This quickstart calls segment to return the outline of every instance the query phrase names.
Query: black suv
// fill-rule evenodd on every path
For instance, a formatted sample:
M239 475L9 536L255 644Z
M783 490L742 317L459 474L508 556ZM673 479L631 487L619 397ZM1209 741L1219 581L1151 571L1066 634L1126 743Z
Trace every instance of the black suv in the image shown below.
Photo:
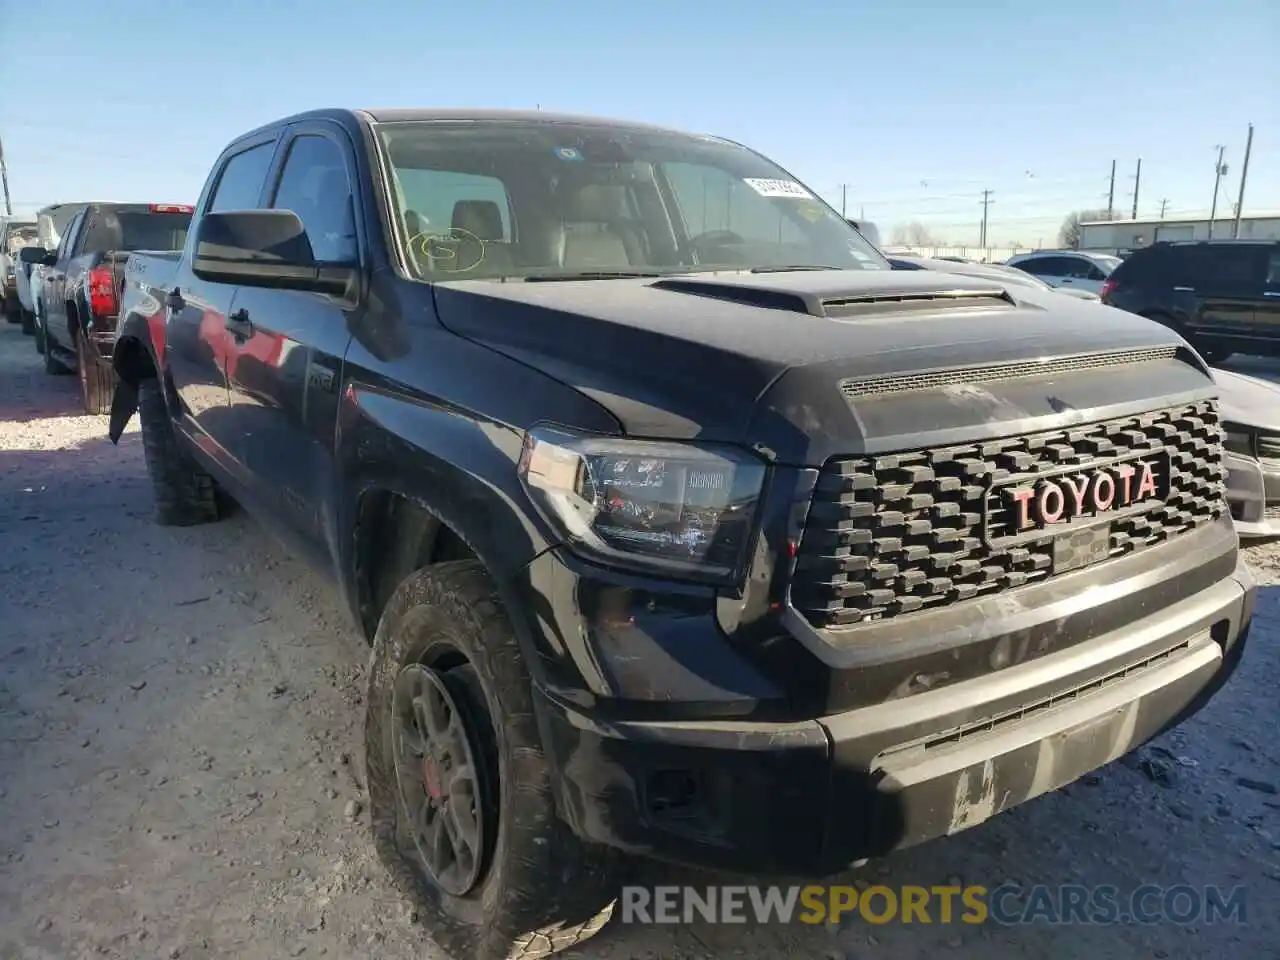
M1103 302L1164 323L1190 340L1211 363L1221 362L1234 353L1280 357L1280 241L1230 241L1163 242L1132 253L1110 276L1102 291Z

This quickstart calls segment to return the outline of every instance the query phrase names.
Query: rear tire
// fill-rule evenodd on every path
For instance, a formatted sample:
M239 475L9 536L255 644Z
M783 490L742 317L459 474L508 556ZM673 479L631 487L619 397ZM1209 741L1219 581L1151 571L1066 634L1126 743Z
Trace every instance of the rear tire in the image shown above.
M55 375L66 375L72 372L61 360L57 359L53 352L48 335L46 323L41 323L37 333L37 349L44 357L44 370L46 374Z
M161 383L157 378L147 378L138 383L138 411L145 458L155 500L155 520L161 526L189 526L216 521L220 515L214 480L179 445L179 439L167 411Z
M31 312L23 309L21 316L21 327L23 335L34 336L36 331L35 315Z
M78 366L78 375L85 412L92 415L101 415L110 413L116 378L114 369L103 361L87 343L85 334L81 333L76 339Z
M612 915L620 858L610 850L581 841L556 814L550 782L552 775L535 722L531 681L511 625L487 573L477 561L465 560L437 564L412 573L395 591L381 617L370 660L366 714L366 758L372 832L378 853L402 892L415 904L429 935L451 956L473 960L538 960L578 944L599 931ZM416 717L405 719L405 678L425 672L438 679L456 704L471 756L482 773L474 790L455 795L476 798L459 817L480 825L472 835L479 852L477 874L462 884L450 873L452 893L436 878L409 830L411 801L422 805L426 796L439 797L440 773L427 775L421 784L411 782L421 764L437 771L436 761L404 762L404 724L418 725ZM436 808L436 818L452 819L451 809ZM442 765L445 772L460 770L451 758ZM444 804L459 803L446 788ZM424 734L422 742L439 742Z

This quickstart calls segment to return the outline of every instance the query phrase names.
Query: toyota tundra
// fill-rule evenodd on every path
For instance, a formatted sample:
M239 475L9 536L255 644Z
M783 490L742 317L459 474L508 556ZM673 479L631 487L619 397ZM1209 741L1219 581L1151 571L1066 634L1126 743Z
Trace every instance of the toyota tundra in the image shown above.
M1214 381L1200 356L1171 329L1134 315L999 280L893 269L835 210L775 162L724 138L538 112L323 110L271 123L232 142L211 170L181 256L130 256L114 353L113 440L137 411L159 523L214 521L229 496L329 575L370 644L365 749L373 841L438 942L461 957L545 957L600 928L627 854L739 870L816 874L968 828L1113 760L1197 710L1238 665L1256 596L1224 500L1222 438Z

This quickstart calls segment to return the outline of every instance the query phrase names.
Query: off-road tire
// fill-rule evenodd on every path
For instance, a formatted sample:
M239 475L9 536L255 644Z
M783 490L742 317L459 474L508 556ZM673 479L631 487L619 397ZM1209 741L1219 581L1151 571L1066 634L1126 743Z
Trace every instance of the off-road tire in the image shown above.
M34 313L23 309L21 315L21 329L23 334L27 336L34 336L36 332L36 325Z
M97 356L88 347L83 334L77 337L78 376L83 404L87 414L101 415L110 413L116 378L114 369Z
M464 560L433 565L411 575L395 590L380 619L371 654L366 702L366 765L372 831L376 849L403 894L412 901L429 936L457 960L539 960L576 945L598 932L609 920L617 893L620 858L611 850L583 842L557 817L550 784L551 772L534 718L531 681L512 627L488 575L477 561ZM457 671L473 682L456 686L471 694L470 715L487 710L489 722L475 724L485 742L479 751L497 770L497 830L487 868L471 891L463 897L452 896L434 883L404 846L413 842L398 833L400 804L391 741L393 687L401 667L414 662L433 663L433 653L446 649L462 653L470 663Z
M166 409L162 385L157 378L148 378L139 382L137 390L140 429L148 473L152 482L155 505L155 521L162 526L189 526L216 521L221 516L213 478L193 461L179 445L178 437Z
M54 355L49 343L46 323L41 323L37 333L37 350L44 356L44 370L46 374L55 375L66 375L74 372Z

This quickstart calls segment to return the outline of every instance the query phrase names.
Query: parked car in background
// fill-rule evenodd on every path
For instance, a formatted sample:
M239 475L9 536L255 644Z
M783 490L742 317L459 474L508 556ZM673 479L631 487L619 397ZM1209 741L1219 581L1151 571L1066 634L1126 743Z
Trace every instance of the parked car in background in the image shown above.
M1051 286L1086 290L1101 295L1103 284L1122 260L1116 256L1078 251L1065 250L1061 251L1038 251L1014 256L1005 261L1005 265L1016 267L1039 278Z
M20 263L18 252L24 247L35 243L37 235L36 220L11 217L0 218L0 293L2 301L0 308L8 322L16 324L22 321L21 306L17 288Z
M932 270L960 275L980 277L1061 294L1078 299L1096 301L1100 299L1098 295L1086 290L1069 287L1052 287L1038 278L1017 268L995 264L981 264L959 259L917 257L891 254L888 258L894 269L911 270Z
M56 251L44 251L37 335L48 373L78 372L86 413L108 413L115 379L110 362L114 344L116 319L125 263L133 250L178 251L184 246L193 208L187 205L157 204L89 203L75 214Z
M882 241L880 232L877 225L873 222L869 220L861 220L853 218L846 218L846 221L874 246L879 250L882 246Z
M759 874L813 875L966 829L1108 763L1196 712L1234 672L1244 651L1257 593L1226 511L1216 385L1206 365L1172 331L1142 318L1047 293L1030 305L975 277L896 270L832 208L763 155L714 137L533 111L322 110L269 123L231 142L212 168L181 256L131 256L114 364L119 377L108 434L116 442L136 411L159 522L186 525L219 519L219 487L329 575L372 648L365 698L365 775L374 845L442 950L467 960L536 959L576 945L603 925L628 854ZM694 220L708 191L726 199L723 221ZM123 570L110 588L133 597L138 577Z
M1102 294L1104 302L1163 323L1189 340L1212 363L1220 363L1235 353L1280 357L1280 241L1217 240L1161 242L1132 253L1110 276Z
M60 243L61 235L76 213L83 207L84 203L63 203L46 206L36 213L37 233L36 247L44 251L56 249ZM44 269L42 261L29 259L24 261L26 269L18 272L17 287L21 310L23 334L34 335L38 327L37 317L38 295Z
M1280 385L1268 380L1219 369L1213 372L1219 386L1228 473L1227 498L1236 527L1242 538L1280 537Z

